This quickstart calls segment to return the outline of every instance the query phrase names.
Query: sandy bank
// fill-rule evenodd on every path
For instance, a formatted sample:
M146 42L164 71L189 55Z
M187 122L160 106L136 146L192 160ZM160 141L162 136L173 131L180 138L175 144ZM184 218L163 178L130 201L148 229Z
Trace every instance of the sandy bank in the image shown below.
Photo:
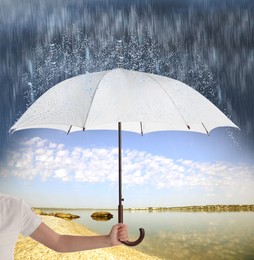
M124 246L119 246L111 248L99 249L81 252L73 253L67 253L63 254L55 252L40 244L30 238L26 238L20 235L15 250L15 260L41 260L39 259L48 260L60 260L71 259L76 260L83 259L118 260L123 259L136 260L152 260L152 259L156 260L161 259L156 257L147 255L140 252L132 248ZM88 235L86 236L97 235L83 226L77 223L72 221L68 221L54 217L48 216L41 216L44 222L57 232L63 234L67 234Z

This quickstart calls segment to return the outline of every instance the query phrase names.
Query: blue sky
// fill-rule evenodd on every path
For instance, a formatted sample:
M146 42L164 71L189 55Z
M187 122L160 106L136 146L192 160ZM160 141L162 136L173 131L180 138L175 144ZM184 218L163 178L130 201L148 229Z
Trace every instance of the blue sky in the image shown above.
M124 68L149 72L154 72L180 80L195 88L224 110L242 130L216 129L208 136L197 134L169 132L148 134L143 137L133 133L123 133L124 158L123 163L124 207L192 205L226 203L254 203L254 172L253 149L254 145L253 96L253 60L254 55L251 34L253 30L253 1L226 1L216 4L212 1L185 1L180 4L176 1L164 1L162 6L156 1L123 1L123 9L117 1L109 1L103 6L100 1L90 1L72 0L71 9L69 1L41 1L39 9L36 1L3 1L0 9L1 31L1 40L0 79L1 85L0 94L0 191L24 198L31 206L66 207L116 207L118 202L117 181L117 132L93 132L66 134L58 131L40 130L18 132L11 136L7 136L8 129L30 104L49 88L61 80L83 73L111 69L119 63L123 54L124 58L121 62ZM124 39L120 45L116 39ZM69 53L70 46L73 51Z
M124 207L174 206L189 205L222 204L249 204L254 203L254 165L250 154L241 147L237 140L239 132L235 129L222 128L213 130L209 136L197 133L177 132L154 132L143 136L128 132L123 132L123 187ZM0 164L0 191L25 199L31 206L48 207L116 208L118 204L118 186L117 131L97 131L77 132L67 135L63 132L55 130L26 130L17 132L12 135L12 144L8 150L6 163Z

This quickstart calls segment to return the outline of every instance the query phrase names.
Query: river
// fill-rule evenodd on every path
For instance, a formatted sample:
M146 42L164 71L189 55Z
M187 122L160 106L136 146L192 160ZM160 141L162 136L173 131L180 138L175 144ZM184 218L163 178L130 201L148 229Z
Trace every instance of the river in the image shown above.
M139 233L138 228L143 227L146 233L145 239L136 249L151 255L157 256L163 259L254 259L254 212L225 212L221 213L213 212L159 212L137 211L132 211L124 210L124 222L128 224L130 235L130 240L135 240ZM109 232L111 226L117 222L117 210L109 210L114 216L110 221L104 222L95 221L89 216L97 210L53 210L52 212L60 211L74 213L81 217L76 221L99 234L104 234ZM43 210L49 213L50 210Z

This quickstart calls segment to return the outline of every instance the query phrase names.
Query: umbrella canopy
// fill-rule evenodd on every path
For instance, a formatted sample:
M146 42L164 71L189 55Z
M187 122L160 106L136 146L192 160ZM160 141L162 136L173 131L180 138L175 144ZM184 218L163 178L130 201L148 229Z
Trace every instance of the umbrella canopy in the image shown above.
M38 99L34 103L11 128L12 132L23 129L38 128L49 128L61 130L67 133L80 130L118 130L119 156L119 191L118 222L123 223L122 188L121 130L136 132L142 134L156 131L176 130L179 131L191 131L208 134L213 129L217 127L238 127L215 106L203 96L193 89L185 84L176 80L170 78L152 74L121 69L113 69L115 70L105 71L81 75L68 79L56 85L49 90ZM140 237L134 242L126 241L122 243L131 246L136 245L142 241L144 237L144 230L140 227Z
M117 123L122 121L122 129L128 131L144 133L167 130L176 130L191 131L203 133L208 133L213 129L217 127L238 127L229 119L215 106L203 96L192 88L181 82L170 78L152 74L121 69L113 69L115 70L105 71L81 75L68 79L56 85L50 89L37 100L33 104L14 125L10 131L14 131L31 128L50 128L62 130L68 132L83 130L109 129L114 130L118 129Z

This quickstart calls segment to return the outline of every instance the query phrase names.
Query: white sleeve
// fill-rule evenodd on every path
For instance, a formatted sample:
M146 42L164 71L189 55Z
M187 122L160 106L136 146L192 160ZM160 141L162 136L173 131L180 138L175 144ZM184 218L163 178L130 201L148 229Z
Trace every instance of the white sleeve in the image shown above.
M21 234L25 236L30 236L37 228L41 223L42 221L32 210L24 201L22 201L21 212Z

